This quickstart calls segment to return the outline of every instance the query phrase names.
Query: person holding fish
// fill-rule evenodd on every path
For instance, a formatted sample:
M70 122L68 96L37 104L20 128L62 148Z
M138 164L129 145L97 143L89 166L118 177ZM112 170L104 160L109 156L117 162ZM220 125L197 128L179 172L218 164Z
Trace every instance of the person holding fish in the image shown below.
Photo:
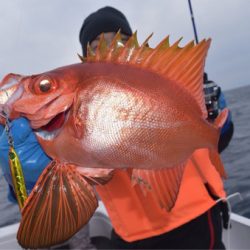
M83 64L63 67L42 75L18 78L17 94L6 102L10 118L17 118L21 115L27 117L13 120L11 124L11 130L16 150L22 164L26 183L29 190L35 185L22 211L23 216L17 239L23 247L44 247L68 239L88 221L97 206L92 186L96 183L95 188L105 205L114 228L109 248L128 249L223 249L220 199L226 198L221 177L226 176L217 151L220 131L223 131L224 149L231 139L233 125L228 110L222 106L218 116L211 122L206 121L208 114L205 105L202 82L204 61L210 41L206 39L195 46L193 42L178 50L178 42L170 47L167 38L153 50L148 45L148 38L140 47L125 16L119 11L111 7L105 7L93 13L85 19L80 32L80 41L83 52ZM2 169L8 182L12 188L8 162L8 143L5 131L0 138L0 156ZM57 218L54 226L50 221L54 214L62 209L65 213L67 221L72 221L72 226L63 224L63 218ZM44 225L40 225L39 218L47 218L45 214L52 214ZM77 84L83 77L88 78L81 89ZM36 101L33 106L28 106L34 96ZM53 114L55 106L61 111ZM46 207L39 200L47 201ZM51 230L52 239L46 230ZM58 194L53 196L54 188ZM42 136L40 130L46 130ZM39 214L32 218L33 213ZM3 86L8 86L3 80Z

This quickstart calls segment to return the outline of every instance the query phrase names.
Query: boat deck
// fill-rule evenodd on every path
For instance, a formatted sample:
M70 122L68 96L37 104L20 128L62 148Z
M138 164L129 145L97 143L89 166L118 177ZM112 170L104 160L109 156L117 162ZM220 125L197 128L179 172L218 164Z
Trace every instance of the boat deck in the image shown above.
M239 215L232 213L231 216L231 225L232 225L231 229L223 231L223 241L227 249L250 249L250 219L248 219ZM108 219L104 213L97 212L94 217L90 220L89 227L90 236L104 236L104 233L106 236L110 235L111 225ZM16 240L16 233L20 224L18 223L6 227L0 228L0 249L22 249L18 244Z

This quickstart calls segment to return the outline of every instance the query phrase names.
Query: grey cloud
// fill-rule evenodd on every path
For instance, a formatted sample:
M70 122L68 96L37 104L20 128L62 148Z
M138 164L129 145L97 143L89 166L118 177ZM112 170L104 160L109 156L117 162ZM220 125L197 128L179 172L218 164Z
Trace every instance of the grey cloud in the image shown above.
M165 0L129 0L125 1L119 0L52 0L13 0L11 1L0 1L0 32L1 36L0 45L0 78L10 72L29 74L41 72L79 61L76 54L81 52L78 36L79 30L83 20L88 14L106 5L114 6L124 12L134 30L138 29L138 35L141 42L153 31L154 35L150 43L153 47L169 33L173 42L183 35L182 45L193 39L193 33L187 1ZM200 39L212 37L212 44L207 58L206 69L212 79L219 82L222 88L226 89L249 83L250 75L248 68L250 64L250 49L248 44L250 39L250 32L248 27L250 12L250 1L244 0L192 0L193 8Z

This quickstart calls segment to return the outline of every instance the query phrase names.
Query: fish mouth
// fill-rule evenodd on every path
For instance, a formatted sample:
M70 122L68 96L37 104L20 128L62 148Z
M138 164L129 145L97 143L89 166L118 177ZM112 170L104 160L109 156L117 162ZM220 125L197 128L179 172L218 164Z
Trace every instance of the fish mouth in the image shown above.
M51 140L55 138L60 132L63 126L68 119L69 115L69 110L71 109L67 109L67 110L60 113L55 116L45 125L35 130L35 134L40 138L44 140Z

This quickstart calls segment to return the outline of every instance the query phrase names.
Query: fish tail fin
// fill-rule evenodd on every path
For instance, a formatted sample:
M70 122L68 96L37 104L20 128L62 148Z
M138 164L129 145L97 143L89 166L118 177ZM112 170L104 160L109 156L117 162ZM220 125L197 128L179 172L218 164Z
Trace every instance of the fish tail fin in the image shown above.
M226 108L221 111L221 112L216 118L213 124L218 128L220 128L221 129L225 123L228 117L229 111L229 110L230 109Z
M210 148L209 149L209 153L210 159L212 163L223 178L227 178L227 175L222 161L218 151L218 145L220 133L220 131L227 119L229 111L227 108L226 108L221 111L221 112L217 117L213 123L212 125L217 128L217 133L213 133L210 138L214 138L213 142L214 146ZM212 136L213 134L214 136L214 137Z
M225 170L224 165L219 154L217 150L213 149L209 149L209 154L211 162L219 173L221 177L222 177L226 179L227 177L226 171Z
M221 129L226 121L228 116L229 110L226 108L222 110L222 111L213 122L209 122L209 126L210 128L204 136L203 135L203 139L205 135L206 142L207 141L210 143L206 146L213 151L213 150L218 151L218 145L220 137ZM213 155L212 153L211 155ZM215 157L214 155L213 157Z
M28 197L22 210L22 217L17 236L18 241L22 247L31 249L44 248L61 243L73 236L76 232L86 224L93 214L97 206L97 200L93 188L77 171L75 165L65 164L60 164L59 162L53 161L48 165L39 178L29 197Z
M182 178L184 170L184 165L175 167L163 169L153 170L133 169L132 178L132 182L139 185L143 193L146 194L150 191L156 199L161 208L165 209L169 212L173 208L176 202L179 191Z

